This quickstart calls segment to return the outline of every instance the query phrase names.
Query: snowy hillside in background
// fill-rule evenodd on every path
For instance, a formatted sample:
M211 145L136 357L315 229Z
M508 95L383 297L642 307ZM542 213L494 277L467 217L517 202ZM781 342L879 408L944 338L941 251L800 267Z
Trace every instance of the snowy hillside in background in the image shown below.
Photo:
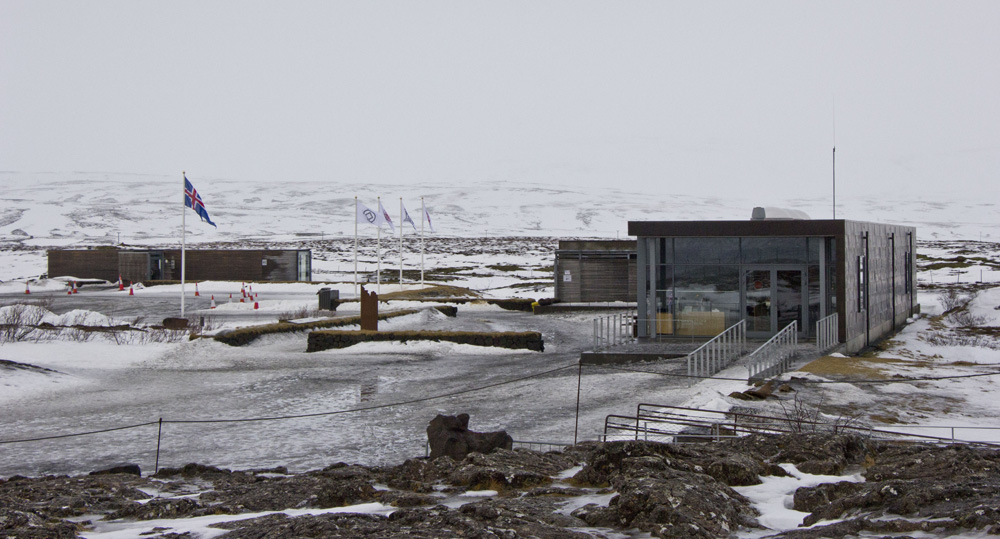
M419 226L420 196L424 198L439 236L480 237L487 236L626 237L628 220L748 219L754 206L779 206L803 210L815 219L831 217L829 196L787 200L770 193L722 192L712 197L650 194L626 184L600 189L579 189L512 182L472 182L462 185L435 183L372 186L359 183L280 182L250 184L238 180L207 178L190 175L218 229L198 222L194 212L187 213L189 242L239 241L247 239L284 242L310 237L352 237L354 233L354 198L375 209L378 195L394 221L399 221L399 196ZM0 172L0 241L38 247L112 244L118 241L134 245L165 245L179 242L182 177L101 173L34 173ZM838 196L837 217L917 226L920 239L1000 239L1000 221L994 192L935 194L917 192L891 195L852 196L849 192ZM362 226L360 235L375 238L375 229Z

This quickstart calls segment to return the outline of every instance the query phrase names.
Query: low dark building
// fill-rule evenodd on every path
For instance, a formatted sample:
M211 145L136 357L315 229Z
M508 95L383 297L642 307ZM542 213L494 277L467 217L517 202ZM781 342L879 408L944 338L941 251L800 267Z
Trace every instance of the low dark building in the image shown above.
M181 280L181 249L125 249L100 247L86 250L48 250L48 276L72 276L81 278L117 281L120 275L125 281L140 282L154 280ZM186 251L186 280L273 281L311 281L311 250L190 250Z
M915 228L911 227L844 220L768 219L755 210L755 219L746 221L629 221L628 234L637 237L638 274L636 284L640 337L671 336L713 336L741 320L746 320L748 336L766 338L796 321L800 338L816 337L816 323L835 313L839 340L847 353L855 353L901 327L919 308L916 299Z
M636 242L632 240L574 240L559 242L555 260L555 298L561 302L578 303L605 302L636 302Z

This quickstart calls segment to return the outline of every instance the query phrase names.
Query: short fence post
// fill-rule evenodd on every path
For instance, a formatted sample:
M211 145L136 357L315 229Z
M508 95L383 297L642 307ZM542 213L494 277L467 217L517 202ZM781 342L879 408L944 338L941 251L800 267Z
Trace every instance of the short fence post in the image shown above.
M159 417L158 428L157 441L155 462L154 469L154 474L158 472L158 465L159 461L161 440L163 419Z

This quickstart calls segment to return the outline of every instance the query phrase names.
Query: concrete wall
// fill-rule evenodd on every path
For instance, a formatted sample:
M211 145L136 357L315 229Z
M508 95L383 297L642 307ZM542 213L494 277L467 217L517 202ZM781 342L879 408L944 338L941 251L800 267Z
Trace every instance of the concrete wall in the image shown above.
M915 254L916 230L912 227L862 222L846 221L843 242L838 247L838 256L843 262L840 266L844 272L839 277L838 303L841 307L841 337L845 344L845 353L855 353L897 331L913 313L917 302L916 295ZM859 272L859 256L865 256L867 286L863 285ZM908 269L913 289L906 291ZM859 298L859 287L864 287L866 293ZM908 253L911 260L907 264Z

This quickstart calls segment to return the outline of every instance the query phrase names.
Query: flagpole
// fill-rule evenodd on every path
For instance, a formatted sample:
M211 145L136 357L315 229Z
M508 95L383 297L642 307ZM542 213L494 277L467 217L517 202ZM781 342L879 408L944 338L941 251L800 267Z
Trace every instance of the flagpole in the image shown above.
M358 297L358 197L354 197L354 297Z
M186 248L186 171L182 171L182 191L185 197L184 202L182 205L182 234L181 267L181 309L180 307L181 318L184 318L185 314L185 288Z
M421 196L421 228L420 232L421 242L421 286L424 286L424 223L426 212L424 206L424 198L425 197Z
M400 263L399 270L399 283L400 291L402 291L403 279L403 228L404 224L403 219L403 206L402 199L400 196L400 225L399 248Z
M378 226L377 239L377 291L379 294L381 293L380 284L381 260L380 241L381 226L380 222ZM380 214L382 211L382 207L380 201L380 197L377 197L378 205Z

